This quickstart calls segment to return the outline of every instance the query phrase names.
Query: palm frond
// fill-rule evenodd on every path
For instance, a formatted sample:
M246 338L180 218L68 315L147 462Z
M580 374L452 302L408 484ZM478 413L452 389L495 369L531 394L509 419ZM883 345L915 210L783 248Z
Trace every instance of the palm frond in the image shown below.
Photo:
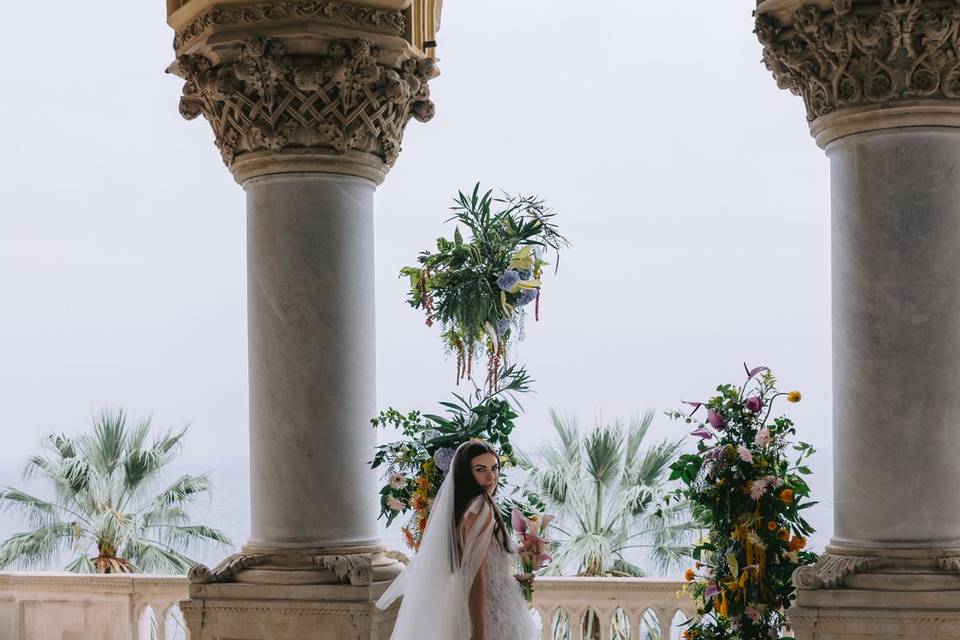
M12 565L17 565L22 568L33 568L46 566L50 561L74 539L74 534L77 524L69 522L57 522L34 530L15 534L0 544L0 568L5 568Z

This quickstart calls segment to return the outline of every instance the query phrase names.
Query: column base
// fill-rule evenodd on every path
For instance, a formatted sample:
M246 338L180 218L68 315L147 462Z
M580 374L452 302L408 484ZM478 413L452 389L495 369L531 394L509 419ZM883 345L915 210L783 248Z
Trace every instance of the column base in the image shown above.
M179 603L192 640L336 640L348 638L356 640L388 640L396 618L397 607L382 612L373 605L390 583L401 571L405 557L395 552L387 552L381 547L269 549L246 545L241 552L227 558L212 570L198 564L189 573L189 599Z
M829 546L816 565L800 568L793 574L793 581L798 590L795 604L787 613L797 640L866 640L910 638L923 638L927 640L960 640L960 549L852 549Z

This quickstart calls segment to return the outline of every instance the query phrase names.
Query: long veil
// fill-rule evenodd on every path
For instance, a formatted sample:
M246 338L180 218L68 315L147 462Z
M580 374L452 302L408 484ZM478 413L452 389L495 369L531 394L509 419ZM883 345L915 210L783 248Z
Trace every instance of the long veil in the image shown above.
M450 468L432 505L427 527L419 549L407 566L375 603L378 608L385 609L399 597L403 597L391 640L469 640L471 629L467 600L476 568L461 569L457 547L454 517L454 472L462 446L454 455Z

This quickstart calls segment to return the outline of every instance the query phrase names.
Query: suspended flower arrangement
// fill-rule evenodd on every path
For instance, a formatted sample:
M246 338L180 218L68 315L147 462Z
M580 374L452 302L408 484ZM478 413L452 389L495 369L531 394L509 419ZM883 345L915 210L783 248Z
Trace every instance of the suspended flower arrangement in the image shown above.
M502 372L506 367L511 340L522 334L528 307L533 304L535 320L539 320L540 301L546 253L551 250L559 261L559 251L569 244L552 222L553 214L539 198L526 196L494 198L490 190L480 196L478 183L470 196L460 192L452 209L455 215L447 221L457 222L452 239L438 237L435 251L424 251L417 257L418 266L402 268L401 275L410 278L409 304L425 313L427 326L441 323L444 348L457 358L456 380L473 379L474 361L486 355L485 386L489 392L495 391ZM470 234L464 237L461 227Z

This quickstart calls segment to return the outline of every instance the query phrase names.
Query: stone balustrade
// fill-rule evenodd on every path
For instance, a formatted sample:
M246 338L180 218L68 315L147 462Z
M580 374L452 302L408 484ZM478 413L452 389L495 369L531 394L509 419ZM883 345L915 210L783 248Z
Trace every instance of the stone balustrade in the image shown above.
M183 577L144 575L94 575L38 572L34 573L0 573L0 638L14 640L171 640L185 637L177 603L188 596L187 580ZM591 637L606 640L645 640L652 638L667 640L678 635L674 625L694 613L692 600L677 597L682 581L657 578L562 578L544 577L537 580L534 608L543 622L543 640L590 640L584 621L592 617L596 630Z
M542 577L537 579L534 606L543 624L542 640L646 640L655 638L666 640L679 637L680 631L675 628L677 623L687 619L695 613L695 603L687 596L677 597L683 581L660 578L606 578ZM587 626L596 629L591 633ZM586 621L593 619L592 626Z
M187 578L178 576L134 575L101 575L37 572L25 573L0 573L0 640L178 640L186 636L177 603L188 596Z

